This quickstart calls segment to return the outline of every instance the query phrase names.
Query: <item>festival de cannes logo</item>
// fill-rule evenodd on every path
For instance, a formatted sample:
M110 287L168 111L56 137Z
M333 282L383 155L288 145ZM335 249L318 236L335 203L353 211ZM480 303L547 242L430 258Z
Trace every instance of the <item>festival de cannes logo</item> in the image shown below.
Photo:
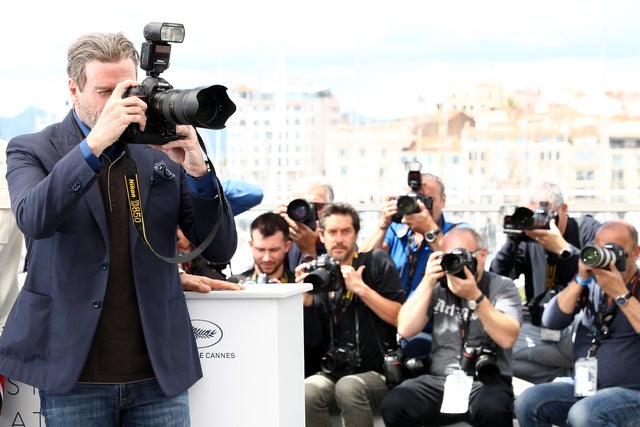
M223 330L216 324L206 320L192 319L192 328L197 344L198 349L208 348L220 342L223 336Z

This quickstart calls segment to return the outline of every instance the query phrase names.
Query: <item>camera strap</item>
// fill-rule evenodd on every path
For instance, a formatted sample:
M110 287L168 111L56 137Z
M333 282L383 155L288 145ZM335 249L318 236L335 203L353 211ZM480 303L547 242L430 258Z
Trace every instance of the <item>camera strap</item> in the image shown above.
M219 229L220 225L220 221L216 222L206 239L200 243L200 245L189 252L178 257L169 257L157 253L148 240L144 221L144 217L136 162L130 155L127 144L123 144L125 153L121 161L123 162L123 172L129 208L130 217L138 235L150 250L159 258L167 262L176 264L183 263L193 260L203 252L213 240ZM218 215L221 216L224 205L224 194L220 183L215 174L215 171L206 151L205 145L197 131L196 132L200 146L206 157L205 163L206 163L210 174L212 174L216 184L217 194L216 198L219 198Z
M595 315L594 325L592 327L592 341L587 353L587 358L591 358L595 356L597 350L602 340L608 338L610 335L610 329L620 308L614 303L612 309L608 311L608 296L601 290L599 290L599 300L598 309ZM636 290L640 276L639 272L637 270L627 286L631 291L633 295L636 295Z

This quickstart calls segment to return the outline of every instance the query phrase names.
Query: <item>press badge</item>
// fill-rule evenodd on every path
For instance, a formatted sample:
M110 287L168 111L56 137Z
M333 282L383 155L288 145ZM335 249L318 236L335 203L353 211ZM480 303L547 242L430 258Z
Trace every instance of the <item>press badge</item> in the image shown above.
M597 390L597 359L593 357L591 358L579 358L575 363L575 377L574 396L579 397L592 396Z
M468 412L469 399L473 381L473 377L466 375L463 371L459 370L457 372L448 375L445 382L444 393L441 409L441 413L459 414Z

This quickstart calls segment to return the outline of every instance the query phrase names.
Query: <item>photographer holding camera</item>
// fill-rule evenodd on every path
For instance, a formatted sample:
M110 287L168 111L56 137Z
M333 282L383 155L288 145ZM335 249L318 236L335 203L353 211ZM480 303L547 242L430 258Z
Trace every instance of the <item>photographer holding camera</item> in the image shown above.
M295 271L297 282L321 283L313 291L304 294L305 328L313 326L319 336L314 337L323 343L322 371L305 378L306 427L331 425L329 409L338 406L343 424L350 427L373 425L373 416L388 389L383 374L383 356L388 346L395 344L397 314L405 297L392 261L384 251L356 252L356 243L360 225L359 213L350 205L345 203L334 203L324 207L319 223L321 238L327 249L328 256L298 266ZM305 330L305 343L309 337Z
M581 250L578 272L568 283L548 304L543 314L542 325L554 329L566 328L579 312L582 316L576 328L573 350L574 377L559 378L550 383L539 384L524 391L516 400L515 409L521 427L563 425L584 427L595 426L634 426L640 424L640 327L640 285L640 270L636 265L640 250L638 243L638 233L635 227L626 221L617 220L604 223L597 231L593 244Z
M430 256L424 277L412 296L403 304L398 317L398 333L406 339L419 333L430 320L433 325L433 343L428 364L428 373L404 381L389 392L382 402L382 415L387 427L410 426L445 425L464 420L476 426L512 426L513 413L512 409L513 399L511 360L511 349L519 333L522 311L518 290L511 279L484 270L487 252L480 235L470 227L458 227L446 234L442 242L442 251L436 251Z
M203 375L177 267L153 252L136 232L135 224L144 221L147 238L160 253L176 255L176 231L179 226L189 240L199 245L211 237L215 226L218 230L208 244L200 246L208 260L227 263L236 249L237 239L234 219L212 170L210 174L193 127L182 124L175 125L176 137L161 146L122 143L121 136L132 123L147 136L147 113L153 107L138 97L122 97L130 87L135 87L140 56L131 42L121 34L92 33L76 39L67 52L68 89L74 106L63 121L34 134L18 136L10 141L7 151L8 180L12 206L18 225L28 242L29 264L26 280L11 311L0 341L0 373L39 389L41 410L47 426L97 425L189 426L188 388ZM130 209L131 193L140 194L138 209ZM133 162L137 165L137 179L128 180Z
M322 213L324 206L334 201L333 187L322 177L310 177L300 183L301 190L296 194L296 198L286 205L277 206L275 212L281 215L287 222L290 228L289 233L293 243L288 255L287 264L289 269L294 270L300 264L311 260L318 256L327 253L320 237L320 231L317 226L317 220Z
M507 239L492 261L490 271L513 278L524 275L525 305L524 322L518 339L513 349L513 367L515 376L534 383L547 382L558 376L566 376L572 368L571 354L573 325L562 331L553 331L540 327L540 320L546 303L569 282L577 270L580 248L591 242L600 223L589 215L576 219L570 217L560 188L553 183L543 182L532 186L529 192L527 206L517 209L515 214L505 218Z
M445 186L440 178L430 173L421 173L419 163L409 165L407 180L410 190L409 196L387 197L382 208L378 226L359 248L364 251L381 248L389 253L395 264L404 289L409 299L425 274L426 265L430 254L441 249L441 242L447 232L458 225L469 226L465 223L458 224L447 221L443 213L446 202ZM417 335L410 340L401 340L401 344L406 355L420 357L428 354L431 347L431 323L425 325L423 333ZM415 204L406 203L411 199L415 199Z

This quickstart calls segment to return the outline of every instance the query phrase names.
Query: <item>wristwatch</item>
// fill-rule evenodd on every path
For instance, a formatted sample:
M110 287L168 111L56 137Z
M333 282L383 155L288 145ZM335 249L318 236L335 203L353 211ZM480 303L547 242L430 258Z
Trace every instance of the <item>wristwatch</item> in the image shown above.
M628 293L624 295L618 296L615 298L615 302L619 307L623 307L628 303L629 299L633 296L631 292L628 292Z
M571 258L572 252L571 248L569 245L567 248L563 249L561 253L559 254L559 258L566 261L567 260Z
M426 242L431 243L435 241L437 236L441 231L439 228L436 228L436 229L428 231L424 233L424 238Z
M467 303L469 309L474 310L477 308L480 303L485 297L484 293L483 295L482 293L477 299L473 300L468 300Z

